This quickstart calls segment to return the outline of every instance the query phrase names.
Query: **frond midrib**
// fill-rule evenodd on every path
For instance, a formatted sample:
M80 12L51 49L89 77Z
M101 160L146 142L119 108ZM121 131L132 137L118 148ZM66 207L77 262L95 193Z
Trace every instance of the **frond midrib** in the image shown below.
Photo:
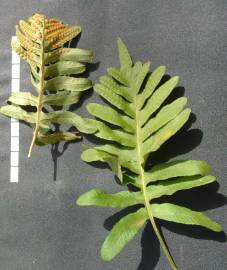
M141 183L141 190L143 194L144 200L144 205L147 211L149 219L156 235L165 254L173 270L177 270L176 264L175 263L160 233L155 221L150 204L149 198L147 194L147 190L145 178L144 173L144 162L145 162L143 157L141 154L142 145L141 142L141 128L139 119L140 119L139 115L139 111L137 103L137 99L138 95L134 97L133 106L134 104L135 116L135 121L136 129L135 127L136 146L136 150L140 171L139 176Z
M44 79L45 63L44 59L45 51L45 21L46 19L44 15L43 20L42 33L41 50L40 54L41 60L39 75L40 79L39 86L39 91L37 107L36 118L35 129L33 133L33 136L31 144L29 149L28 158L32 157L31 156L32 150L34 146L39 130L40 126L40 118L42 110L43 104L42 105L42 100L44 92Z

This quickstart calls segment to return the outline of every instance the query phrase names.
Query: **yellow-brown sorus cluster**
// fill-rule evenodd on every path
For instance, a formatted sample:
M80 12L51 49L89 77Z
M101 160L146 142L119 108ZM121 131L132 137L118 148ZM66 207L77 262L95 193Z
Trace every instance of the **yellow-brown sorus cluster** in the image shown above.
M44 33L49 34L57 30L64 29L66 26L63 24L59 22L58 23L52 24L49 26L48 25L46 31L45 29L46 32Z
M52 38L56 38L55 39L61 36L60 35L60 34L65 31L66 31L66 27L62 28L64 29L55 29L57 30L50 32L52 33L48 33L46 30L47 36L46 34L46 39L51 40Z
M43 24L45 19L46 19L46 16L40 14L36 14L30 17L34 22L35 22L39 24Z
M63 23L59 20L54 18L49 18L48 20L47 18L46 26L48 27L57 23L61 23L61 24Z
M44 25L44 23L46 19L47 18L43 15L36 14L34 15L30 17L29 16L28 22L33 30L39 37L41 39L42 37Z
M48 41L48 42L52 43L58 39L60 39L64 37L66 35L71 33L71 29L69 28L64 27L66 28L58 30L57 30L53 32L52 33L47 35L46 38Z
M36 67L37 63L36 63L34 58L35 56L32 52L24 50L22 47L18 46L13 48L15 49L15 50L18 55L24 60L28 61L31 66Z
M22 20L20 20L19 24L20 28L26 36L34 41L39 41L39 40L41 37L41 33L37 28L30 24Z
M16 27L16 35L20 42L20 45L27 50L31 52L36 53L40 50L40 45L36 43L31 41L30 39L25 36L19 31L18 27Z
M49 41L48 42L49 45L51 45L51 48L54 49L59 47L65 43L72 39L78 34L80 33L80 28L76 27L71 27L64 31L63 31L57 35L57 38L52 39ZM59 41L55 42L55 41L59 39ZM54 42L56 43L53 43Z

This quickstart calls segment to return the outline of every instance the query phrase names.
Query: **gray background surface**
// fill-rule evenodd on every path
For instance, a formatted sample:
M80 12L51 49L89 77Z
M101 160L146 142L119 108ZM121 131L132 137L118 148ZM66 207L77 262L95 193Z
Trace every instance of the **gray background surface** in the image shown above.
M25 19L34 12L42 12L49 16L57 17L70 24L81 24L83 32L79 43L79 47L93 49L96 55L95 62L100 62L99 68L91 73L91 77L95 83L109 65L118 65L116 46L116 37L122 36L135 60L152 60L152 68L165 63L170 75L178 74L182 77L180 85L185 88L185 94L189 99L189 103L197 118L189 131L183 131L160 150L158 157L161 160L185 158L203 159L212 164L213 174L217 176L220 188L215 184L205 188L175 196L173 200L203 211L222 225L227 232L226 200L223 195L227 195L226 162L226 134L227 130L226 115L227 63L227 1L196 0L122 1L118 0L112 1L62 1L58 0L48 1L6 1L0 0L0 84L1 88L0 103L3 104L11 90L11 57L10 40L15 31L14 26L21 18ZM57 160L57 176L54 182L54 165L50 147L35 148L32 159L27 160L27 153L31 137L30 127L20 124L20 184L9 184L9 173L10 120L1 116L0 121L1 141L0 166L0 270L71 270L106 269L123 270L170 269L149 225L134 238L118 257L109 263L102 262L99 255L100 246L113 222L119 218L115 210L77 207L74 202L78 195L94 187L101 188L113 192L120 190L109 169L102 169L83 163L80 159L82 148L80 143L70 144L66 151ZM181 270L223 270L227 269L227 245L222 234L218 235L196 228L191 228L162 223L162 229L174 257ZM25 72L27 68L23 63L21 89L30 89L30 83ZM93 100L101 101L94 92L84 98L82 106ZM87 115L84 105L76 111L83 116ZM181 93L184 88L177 88Z

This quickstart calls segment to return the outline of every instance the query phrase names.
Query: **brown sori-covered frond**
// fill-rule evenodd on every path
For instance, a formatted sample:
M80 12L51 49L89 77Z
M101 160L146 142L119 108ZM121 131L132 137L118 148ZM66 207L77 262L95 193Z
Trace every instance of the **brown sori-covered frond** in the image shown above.
M52 144L62 140L67 141L77 139L81 137L73 132L60 131L56 134L51 128L53 123L73 125L81 131L88 131L86 122L77 115L73 113L65 111L61 111L47 112L46 106L50 106L54 105L61 106L67 106L78 102L82 92L91 88L93 83L88 79L77 76L86 70L85 64L80 62L91 62L93 54L90 50L86 50L74 48L61 48L64 44L72 39L81 32L80 26L69 26L54 18L48 18L41 14L35 14L29 17L27 21L23 20L19 20L19 25L16 26L16 32L17 40L12 40L12 49L24 60L30 65L31 81L33 85L38 93L38 97L34 96L29 92L19 92L8 100L11 104L0 108L0 112L5 115L31 123L35 127L28 157L30 157L34 144ZM28 107L32 106L37 108L35 113L26 110L24 106Z

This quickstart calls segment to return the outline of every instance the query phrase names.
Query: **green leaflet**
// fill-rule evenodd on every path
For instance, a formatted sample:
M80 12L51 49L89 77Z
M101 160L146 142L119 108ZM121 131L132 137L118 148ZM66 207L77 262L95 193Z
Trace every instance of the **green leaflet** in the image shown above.
M126 131L131 132L134 130L134 125L133 121L129 117L120 115L119 113L112 109L106 106L99 104L93 103L91 103L87 105L87 110L93 115L103 120L120 127Z
M62 91L61 93L55 94L51 94L43 96L43 104L46 105L56 105L61 106L70 105L78 102L80 98L81 94L80 92L76 92Z
M90 148L86 150L82 153L81 157L83 161L89 162L100 161L105 162L106 158L112 157L113 156L108 153L103 151L99 151L93 148Z
M62 123L75 126L78 130L90 133L95 132L96 129L87 125L90 120L84 120L72 113L67 113L59 109L54 112L46 113L48 106L56 105L61 106L71 105L78 102L82 92L91 88L92 84L90 80L86 78L79 77L79 74L83 73L86 69L84 62L90 62L93 57L92 51L75 48L65 48L61 47L67 42L70 41L81 32L81 26L69 26L56 19L50 18L40 14L35 14L27 19L27 21L21 20L16 28L16 33L17 39L12 39L12 49L24 60L29 64L30 68L31 82L38 94L37 97L28 92L13 93L7 101L13 105L3 106L0 110L2 114L33 124L34 129L33 136L28 155L30 158L34 144L53 144L62 141L78 140L81 136L69 132L61 131L55 134L51 128L51 124L56 123L60 124ZM29 113L30 106L37 107L36 113ZM41 135L41 128L50 126L46 133ZM29 106L24 108L19 106Z
M100 79L101 84L98 84L95 86L99 85L99 87L104 88L110 91L112 91L116 94L124 98L128 101L132 102L132 93L129 92L126 87L123 86L118 84L117 83L113 78L106 76L101 76Z
M110 67L110 68L107 69L108 73L115 79L123 85L128 86L128 81L126 76L124 76L124 73L120 70L119 69Z
M97 121L94 120L94 127L98 128L97 129L97 131L94 135L100 138L107 140L114 141L124 146L133 147L135 147L135 143L134 136L133 136L130 134L119 129L113 129L104 124L103 122Z
M23 106L37 106L38 101L36 96L33 95L29 92L13 92L11 96L9 97L8 101L14 104L20 105Z
M112 155L114 155L118 157L119 162L121 166L126 168L130 170L135 173L138 173L139 171L138 159L137 158L135 155L135 149L121 147L116 145L106 144L104 145L95 147L96 150L99 150L104 151Z
M62 106L65 105L70 105L78 102L81 95L81 93L79 92L74 92L72 93L68 91L63 91L62 93L54 94L44 95L42 101L43 105L58 105ZM9 97L8 101L14 104L16 104L22 106L37 106L38 101L36 96L33 95L29 92L15 92Z
M93 189L81 195L77 200L77 204L83 206L87 206L91 205L98 206L114 208L131 206L136 204L140 204L143 203L142 193L140 192L135 192L137 193L127 191L123 191L113 194L109 194L104 191L100 189Z
M135 73L133 77L131 79L132 81L131 86L132 84L133 93L138 94L138 93L140 90L141 86L149 71L150 66L150 62L146 63L139 68L137 68L136 72L133 73Z
M121 182L123 182L123 178L121 168L121 166L117 157L106 152L97 150L98 149L90 148L88 149L82 153L81 157L82 159L83 160L87 162L92 162L97 161L106 162L110 167L114 173L118 178Z
M94 86L96 92L109 102L120 110L125 112L128 116L133 116L133 112L129 103L126 101L120 96L111 91L110 91L104 87L102 87L102 86L98 84Z
M87 162L92 162L96 161L107 162L105 159L109 157L113 157L117 158L117 162L119 166L123 166L123 165L127 168L131 169L131 170L136 172L138 171L137 164L137 160L133 160L130 157L134 151L135 150L126 150L123 152L121 151L122 156L118 156L119 151L120 152L119 148L115 147L112 147L108 145L104 145L104 146L92 148L88 149L83 152L81 156L82 160L86 161ZM127 177L125 173L123 177L126 181L127 178L127 182L136 182L137 179L135 179L131 177Z
M83 91L88 89L92 87L91 81L85 78L75 78L60 76L58 76L47 81L45 85L45 90L48 91L57 91L61 90L74 91Z
M152 73L149 77L146 85L142 93L138 95L138 105L140 110L143 106L145 102L152 94L157 86L160 82L166 71L166 67L164 66L160 66L152 72Z
M153 95L149 98L145 106L144 107L141 111L140 116L140 122L141 126L146 123L146 122L149 118L162 104L165 100L170 94L179 82L179 78L180 77L176 76L170 79L156 90Z
M107 105L92 103L87 105L88 112L98 119L88 123L94 130L93 135L103 139L104 143L85 150L82 154L82 159L87 162L101 161L108 163L114 174L121 180L122 185L129 184L137 187L136 191L125 190L111 195L102 189L93 189L81 195L76 202L80 205L90 205L114 208L138 205L144 205L141 209L122 218L113 228L104 242L101 251L101 255L104 260L110 260L118 254L125 245L129 242L149 218L151 224L172 269L176 270L177 267L156 225L155 218L186 224L198 225L216 231L220 231L222 227L202 214L170 203L155 204L153 200L162 197L165 201L170 196L177 192L209 184L215 181L215 177L210 175L210 166L205 162L197 160L178 160L153 166L147 170L147 161L150 153L154 154L164 143L182 128L190 116L191 110L186 107L187 99L183 97L177 99L166 105L166 100L176 86L179 80L179 76L175 76L160 85L166 70L165 66L160 66L150 73L149 62L144 64L140 62L133 63L130 55L122 40L118 39L118 44L120 68L111 67L107 69L109 76L102 76L98 84L94 87L96 92L107 101Z
M213 182L217 179L213 176L210 175L206 176L198 176L180 177L174 180L168 180L155 185L150 185L147 189L147 193L148 197L150 200L158 198L165 195L171 195L179 191L193 188L208 184Z
M210 173L211 171L210 165L203 161L197 160L177 160L179 161L175 161L167 163L160 164L155 166L149 171L145 172L145 179L146 183L159 180L165 180L169 178L177 177L182 176L203 175Z
M174 119L183 109L187 102L187 99L183 97L182 97L180 98L179 98L170 104L163 107L157 115L149 120L142 130L142 138L143 142L145 140L155 132L157 131L166 124L170 121Z
M190 109L185 109L184 111L180 113L177 117L166 125L161 129L153 136L152 136L146 141L142 144L142 153L144 156L159 149L159 147L171 137L179 130L182 128L182 127L187 121L190 115L191 111Z
M132 61L130 54L129 54L127 49L125 45L120 38L118 38L117 43L119 52L119 56L120 62L122 69L126 68L130 68L132 65L133 64Z
M144 208L140 208L137 212L130 214L124 217L116 224L115 225L107 237L104 242L101 249L101 256L105 261L109 261L115 257L123 248L137 233L143 226L145 223L148 217L147 218L147 213Z
M55 63L58 61L67 61L86 62L91 62L93 58L93 53L91 50L87 50L76 48L60 48L55 50L44 54L44 58L45 64L54 63Z
M11 105L7 105L0 108L0 113L5 114L3 115L9 116L16 119L22 120L29 123L35 123L35 113L29 113L21 108L17 106Z
M86 206L90 205L106 207L115 208L122 207L126 207L139 204L143 204L144 200L143 195L141 191L136 192L124 191L119 192L114 194L109 194L102 190L98 189L93 189L81 195L77 200L77 204ZM181 190L185 190L197 187L211 183L215 181L215 177L211 176L192 176L188 177L180 177L176 179L172 180L165 181L154 185L150 185L147 189L147 193L149 200L159 198L165 195L171 195Z
M170 203L166 203L162 204L152 204L151 206L154 216L157 218L173 222L191 225L198 225L214 231L217 232L223 231L222 230L221 226L203 214L199 212L193 211L185 207L178 206Z
M94 133L96 130L96 128L90 124L93 122L91 119L82 118L78 115L74 113L67 111L56 111L54 112L46 113L42 113L40 119L41 117L41 123L45 124L43 125L48 125L52 123L56 123L62 125L62 124L67 125L71 125L76 127L79 131L90 134L90 133Z
M85 65L78 62L70 61L60 61L62 62L57 62L45 68L45 76L46 78L50 77L54 77L64 75L69 75L83 73L86 69Z

